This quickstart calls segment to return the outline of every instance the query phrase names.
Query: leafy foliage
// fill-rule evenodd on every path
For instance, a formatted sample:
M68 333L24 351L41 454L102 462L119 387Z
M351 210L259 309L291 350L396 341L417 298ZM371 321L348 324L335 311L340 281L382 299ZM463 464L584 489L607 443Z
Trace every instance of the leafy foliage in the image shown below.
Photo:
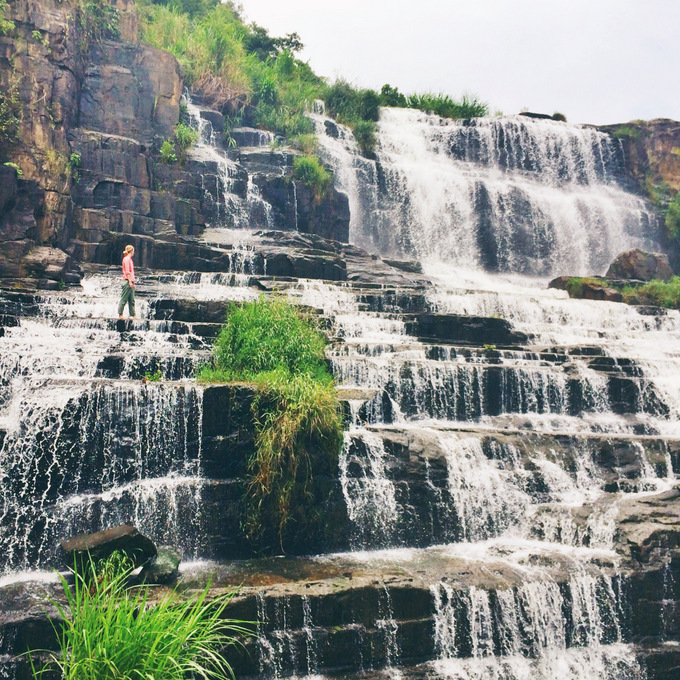
M100 567L89 561L85 574L76 572L73 586L60 576L66 604L52 601L64 622L60 628L55 627L61 652L59 656L52 653L50 662L40 670L33 669L36 679L57 669L64 680L126 680L152 678L167 680L183 680L188 676L207 680L234 676L220 650L236 641L234 637L250 633L243 623L222 618L230 599L231 593L208 601L209 583L197 596L184 600L175 592L165 595L157 602L153 602L149 586L127 587L130 565L123 556Z
M169 164L176 163L178 159L175 153L175 148L173 144L169 140L165 140L162 144L160 150L161 160L165 165Z
M680 309L680 277L674 276L671 280L667 282L656 280L650 281L641 286L637 287L626 286L621 289L623 295L624 301L630 304L639 304L652 305L674 309Z
M14 29L15 25L13 21L6 19L7 14L9 7L7 0L0 0L0 36L8 33Z
M317 156L309 156L295 157L293 164L293 176L298 180L308 185L312 190L315 200L319 202L331 184L332 176L321 164Z
M246 528L251 538L271 545L276 537L282 543L284 530L291 517L303 507L313 466L312 454L336 460L340 446L342 427L333 380L325 363L325 339L312 320L285 298L261 298L256 301L231 308L224 326L215 344L213 364L202 369L198 376L200 380L214 382L241 381L255 382L259 389L252 408L256 424L256 451L247 464L249 475Z
M178 158L181 163L185 162L187 152L195 145L198 140L198 132L184 123L178 123L175 127L175 131L174 140Z
M18 89L16 82L12 82L9 87L4 91L0 90L0 146L14 142L18 133L21 111L21 104Z

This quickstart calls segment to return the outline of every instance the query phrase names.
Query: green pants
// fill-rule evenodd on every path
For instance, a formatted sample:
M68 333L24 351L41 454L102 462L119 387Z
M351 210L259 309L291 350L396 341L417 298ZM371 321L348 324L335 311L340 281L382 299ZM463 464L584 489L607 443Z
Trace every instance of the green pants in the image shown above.
M135 289L126 281L123 285L122 292L118 308L118 315L121 316L127 303L129 307L129 313L131 317L135 317Z

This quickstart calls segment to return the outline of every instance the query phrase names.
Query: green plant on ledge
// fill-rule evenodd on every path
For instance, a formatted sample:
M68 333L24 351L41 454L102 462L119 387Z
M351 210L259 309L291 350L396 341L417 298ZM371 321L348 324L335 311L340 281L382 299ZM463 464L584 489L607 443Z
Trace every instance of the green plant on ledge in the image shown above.
M188 151L197 143L199 135L197 131L183 123L178 123L175 127L175 131L174 140L178 158L181 164L184 164Z
M53 624L60 648L59 656L49 651L50 659L42 669L36 669L32 652L28 654L35 678L52 677L56 670L64 680L115 680L156 678L166 680L184 680L188 677L218 680L234 676L231 668L223 655L224 649L251 632L243 622L222 618L232 596L231 592L208 601L210 582L197 596L186 598L173 591L154 598L154 590L148 586L129 587L128 582L131 570L131 561L123 555L114 553L111 557L96 564L90 560L75 572L73 585L60 575L65 603L52 601L64 623Z
M320 162L317 156L297 156L293 162L293 176L296 180L300 181L309 186L312 191L315 202L318 203L322 200L331 183L332 177L330 173Z
M320 459L335 465L342 440L342 422L333 379L326 366L324 350L326 341L311 317L305 315L286 298L261 298L256 301L230 308L226 323L215 342L213 363L200 369L198 380L206 382L252 382L258 387L252 406L256 433L254 453L247 463L248 474L245 529L252 540L272 548L277 539L282 548L284 529L293 516L301 517L304 513L314 466Z
M0 0L0 35L4 35L7 34L15 28L14 22L5 18L7 16L7 12L9 8L8 4L6 0Z
M165 140L162 144L160 150L161 162L166 165L176 163L178 159L175 153L175 148L171 141Z
M163 380L163 372L159 369L154 372L149 371L145 372L143 378L143 382L159 382Z

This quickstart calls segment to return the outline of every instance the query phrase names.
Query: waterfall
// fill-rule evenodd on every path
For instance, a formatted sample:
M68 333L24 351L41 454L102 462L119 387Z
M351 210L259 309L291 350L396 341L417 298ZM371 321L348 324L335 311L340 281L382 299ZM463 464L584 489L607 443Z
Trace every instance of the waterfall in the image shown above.
M319 112L313 115L323 159L333 167L339 187L348 194L353 217L350 233L352 242L379 253L418 259L435 259L451 265L545 276L566 272L577 275L602 273L618 253L631 247L654 247L658 219L651 207L642 199L625 191L618 183L624 168L618 142L590 127L570 125L560 122L528 119L521 116L453 121L410 109L381 108L375 162L361 157L349 130L326 119Z

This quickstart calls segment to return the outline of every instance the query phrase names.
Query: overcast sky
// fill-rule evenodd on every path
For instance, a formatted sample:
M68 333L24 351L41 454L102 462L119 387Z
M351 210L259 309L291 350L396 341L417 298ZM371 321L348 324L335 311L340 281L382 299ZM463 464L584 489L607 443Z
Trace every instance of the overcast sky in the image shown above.
M602 124L663 117L680 120L680 0L403 0L240 0L247 20L257 22L277 37L297 31L306 47L300 56L320 75L333 79L339 75L359 86L379 89L386 81L406 93L428 91L443 92L457 97L466 92L474 93L507 115L526 109L546 113L563 112L571 122Z

